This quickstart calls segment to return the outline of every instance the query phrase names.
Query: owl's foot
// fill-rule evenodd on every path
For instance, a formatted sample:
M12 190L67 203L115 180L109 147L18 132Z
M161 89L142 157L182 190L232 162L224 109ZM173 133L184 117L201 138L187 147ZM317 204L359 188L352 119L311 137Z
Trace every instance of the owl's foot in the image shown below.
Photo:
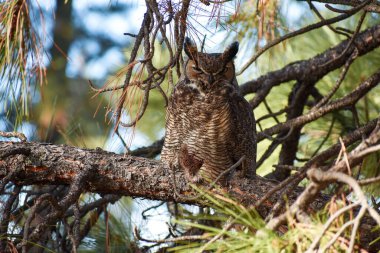
M237 168L245 161L245 155L243 155L237 162L230 167L219 174L219 176L212 181L211 185L219 184L223 186L227 186L229 181Z
M199 184L203 182L204 180L202 176L198 174L194 175L194 174L189 173L189 171L185 170L185 175L188 181L195 184Z
M200 168L201 168L203 164L203 160L199 159L196 155L189 151L188 147L185 143L181 147L179 154L179 161L180 167L184 168L185 175L188 181L192 182L197 184L202 182L203 180L201 175L200 174Z

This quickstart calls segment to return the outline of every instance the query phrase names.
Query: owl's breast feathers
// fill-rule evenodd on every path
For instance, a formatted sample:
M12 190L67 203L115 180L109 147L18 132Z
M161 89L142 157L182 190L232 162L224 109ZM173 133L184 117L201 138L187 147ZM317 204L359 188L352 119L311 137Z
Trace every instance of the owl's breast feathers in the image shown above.
M167 111L166 135L164 146L162 153L162 160L180 167L185 170L191 181L198 181L193 178L199 178L198 170L201 176L212 180L216 178L235 163L244 155L246 160L241 167L245 174L254 174L256 147L254 127L254 118L248 102L239 94L237 90L232 84L219 82L212 85L206 85L203 83L189 83L184 80L176 85L175 89L170 99Z

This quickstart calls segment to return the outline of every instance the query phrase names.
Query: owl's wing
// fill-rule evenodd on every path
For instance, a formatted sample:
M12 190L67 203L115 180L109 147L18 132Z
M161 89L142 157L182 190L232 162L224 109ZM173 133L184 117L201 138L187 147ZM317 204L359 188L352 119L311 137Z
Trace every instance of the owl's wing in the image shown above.
M231 131L235 138L232 138L233 145L230 146L235 150L231 150L231 153L234 154L234 161L238 161L244 154L246 158L243 165L244 174L248 176L254 176L256 168L256 155L257 149L256 128L255 119L251 107L244 97L235 92L231 94L230 107L232 111L232 127Z
M185 80L182 80L177 83L169 100L168 106L166 112L166 130L164 143L163 148L161 154L161 160L166 163L170 165L171 164L178 166L178 155L183 141L186 128L184 127L185 123L187 106L184 99L187 95L186 89Z

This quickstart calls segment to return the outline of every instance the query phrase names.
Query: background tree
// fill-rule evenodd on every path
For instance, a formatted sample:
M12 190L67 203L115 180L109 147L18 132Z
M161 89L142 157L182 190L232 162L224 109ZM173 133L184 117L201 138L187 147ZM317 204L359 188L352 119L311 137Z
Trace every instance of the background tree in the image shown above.
M140 197L163 201L168 217L176 217L176 222L169 227L166 239L146 240L143 229L134 236L164 251L168 246L180 250L240 250L265 249L270 252L284 250L293 251L379 249L377 244L369 244L380 235L368 232L380 224L377 184L378 183L380 130L378 101L380 28L378 24L380 8L378 1L282 1L147 1L135 32L132 27L124 31L129 39L124 41L109 34L98 24L99 31L83 20L85 14L92 13L101 25L107 17L125 17L133 13L131 4L115 3L81 7L77 1L46 6L34 1L2 1L0 51L2 104L2 136L24 136L9 131L34 132L27 137L38 142L0 142L0 185L1 199L0 250L5 251L69 251L102 249L118 251L143 251L149 248L129 242L131 201L120 196ZM232 179L228 188L195 189L186 184L180 171L174 174L157 160L162 144L165 102L181 73L183 40L186 35L203 43L202 49L209 51L223 37L226 44L237 38L242 44L236 61L242 93L249 101L256 115L259 144L258 165L258 177L254 179ZM98 60L119 51L126 45L126 67L120 67L112 77L107 79L98 72L106 74L112 70L111 64ZM154 143L148 147L135 149L127 135L136 131L138 141L144 132ZM120 139L120 145L106 146L108 133L115 139ZM142 214L163 209L154 201ZM101 146L126 155L86 149ZM200 208L192 208L178 203L196 204ZM73 146L57 146L60 142ZM101 68L97 67L96 60L101 62ZM115 209L110 203L118 203ZM85 85L88 78L94 79Z

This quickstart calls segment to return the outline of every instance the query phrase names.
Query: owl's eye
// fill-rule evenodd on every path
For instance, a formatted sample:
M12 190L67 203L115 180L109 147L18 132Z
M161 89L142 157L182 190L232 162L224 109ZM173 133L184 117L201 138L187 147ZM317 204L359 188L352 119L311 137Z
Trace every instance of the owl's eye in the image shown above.
M195 65L192 65L192 69L196 72L199 73L203 71Z

